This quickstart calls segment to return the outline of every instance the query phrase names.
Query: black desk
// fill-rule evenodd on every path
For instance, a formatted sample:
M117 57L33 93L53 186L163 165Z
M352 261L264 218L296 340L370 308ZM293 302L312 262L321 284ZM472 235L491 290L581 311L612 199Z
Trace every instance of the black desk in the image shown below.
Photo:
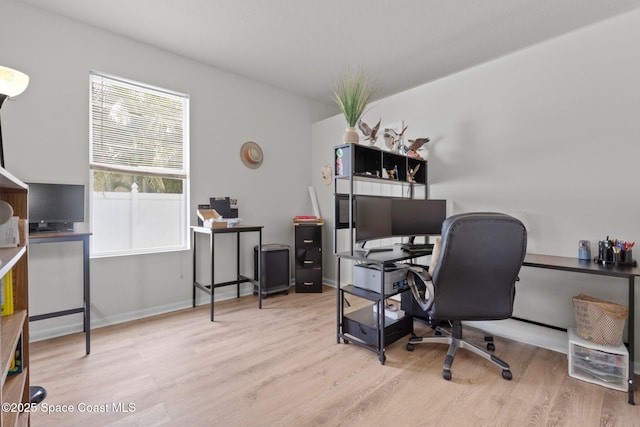
M261 310L262 306L262 293L259 280L255 280L247 277L240 274L240 234L246 232L258 232L258 249L262 248L262 226L239 225L234 227L224 228L192 227L193 235L192 245L193 247L193 290L192 303L194 308L196 305L196 289L199 289L211 295L210 317L212 322L214 321L214 288L235 284L237 285L237 297L240 297L240 283L248 282L252 282L256 284L258 288L258 305ZM237 237L236 242L236 280L219 283L215 284L215 235L220 234L228 234L235 233ZM209 236L209 249L211 256L211 284L207 285L201 284L196 280L197 262L197 253L196 236L199 234ZM261 277L261 256L257 256L257 266L258 278Z
M29 234L29 244L82 241L83 245L83 307L70 309L31 316L29 317L29 321L35 321L74 314L79 313L83 313L83 324L86 342L86 355L90 354L90 265L89 238L92 233L69 232L36 232Z
M629 404L635 405L634 398L634 330L635 322L634 318L635 298L635 277L640 275L640 267L603 266L594 262L588 261L582 261L576 258L533 254L527 254L522 266L557 270L611 277L623 278L628 280L628 299L629 311L628 334L629 368L629 379L628 384ZM517 320L524 320L515 317L513 318Z

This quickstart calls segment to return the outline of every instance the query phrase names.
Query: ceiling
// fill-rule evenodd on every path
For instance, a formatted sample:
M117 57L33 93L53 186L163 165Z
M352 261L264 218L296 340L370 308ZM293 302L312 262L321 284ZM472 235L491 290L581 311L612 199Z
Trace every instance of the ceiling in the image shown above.
M329 88L332 80L347 67L364 66L382 85L378 98L403 91L638 7L640 0L304 0L17 0L166 50L330 105L332 101Z

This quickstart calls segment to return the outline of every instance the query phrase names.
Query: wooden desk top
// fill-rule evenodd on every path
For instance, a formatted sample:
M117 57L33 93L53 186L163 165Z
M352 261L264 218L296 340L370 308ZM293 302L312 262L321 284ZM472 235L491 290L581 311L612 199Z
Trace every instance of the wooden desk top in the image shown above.
M60 231L61 232L52 231L46 231L42 232L30 232L28 237L30 241L40 239L65 239L82 238L93 234L90 232Z

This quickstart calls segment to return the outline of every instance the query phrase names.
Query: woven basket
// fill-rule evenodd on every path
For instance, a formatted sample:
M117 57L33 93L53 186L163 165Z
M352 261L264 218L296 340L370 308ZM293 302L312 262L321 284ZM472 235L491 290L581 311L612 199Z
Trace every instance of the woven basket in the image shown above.
M577 333L579 337L597 344L609 346L619 346L622 342L622 335L626 318L628 317L628 307L582 294L573 297L573 304L577 327Z

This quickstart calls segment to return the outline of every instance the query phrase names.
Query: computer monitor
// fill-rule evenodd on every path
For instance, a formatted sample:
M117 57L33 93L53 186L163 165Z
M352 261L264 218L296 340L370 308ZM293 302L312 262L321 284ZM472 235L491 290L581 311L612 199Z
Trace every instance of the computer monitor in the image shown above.
M29 209L28 218L30 231L73 231L75 222L84 222L84 200L85 192L84 185L66 184L36 183L27 183L29 187L28 200Z
M356 209L356 225L355 236L356 242L362 243L371 240L392 237L392 225L391 221L392 213L392 198L373 196L357 195L355 199Z
M356 212L355 237L356 242L360 243L370 240L392 237L407 237L441 235L442 224L446 217L446 200L393 198L381 196L356 195L355 199L357 208Z
M393 199L392 221L392 234L395 236L421 236L440 235L443 223L446 217L446 200L426 199Z

